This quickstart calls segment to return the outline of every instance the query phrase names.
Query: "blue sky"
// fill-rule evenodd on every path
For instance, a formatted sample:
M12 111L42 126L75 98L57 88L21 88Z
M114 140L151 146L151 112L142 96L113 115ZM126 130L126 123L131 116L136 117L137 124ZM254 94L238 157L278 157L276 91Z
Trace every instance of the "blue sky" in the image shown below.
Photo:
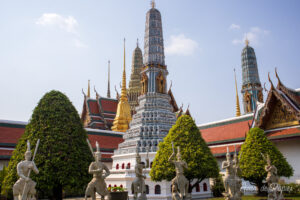
M63 91L70 99L80 114L83 102L82 87L86 91L88 79L101 96L106 96L107 84L107 60L111 59L111 80L112 96L115 96L114 85L119 89L122 74L123 52L123 38L126 37L126 69L128 82L130 71L132 54L138 37L143 50L143 42L145 23L145 15L150 6L150 1L145 0L91 0L87 1L73 0L42 0L15 1L0 1L0 67L1 71L0 86L1 90L0 107L0 119L28 121L40 98L47 92L53 89ZM156 0L156 6L162 14L166 61L169 70L168 83L172 80L173 84L172 89L179 106L183 103L185 109L190 104L191 114L198 124L233 117L235 113L235 93L233 68L236 68L239 92L241 88L241 54L246 34L250 42L250 46L254 47L257 58L261 83L266 83L267 90L270 86L267 77L269 71L273 82L277 83L274 73L275 66L283 83L290 88L300 88L299 76L300 72L299 64L300 28L300 2L296 0L283 1L267 0L238 1L192 0L183 1L175 0ZM92 91L92 97L96 95ZM241 104L241 94L239 94Z

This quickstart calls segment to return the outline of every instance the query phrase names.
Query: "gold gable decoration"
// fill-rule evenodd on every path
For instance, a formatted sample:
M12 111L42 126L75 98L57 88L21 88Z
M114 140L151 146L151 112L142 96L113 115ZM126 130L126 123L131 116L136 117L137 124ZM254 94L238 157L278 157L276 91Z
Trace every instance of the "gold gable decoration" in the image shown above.
M148 78L145 72L144 74L143 72L142 77L142 81L141 79L142 85L142 89L141 93L144 94L146 94L148 91Z
M277 101L275 104L274 109L272 113L270 113L270 117L269 120L266 125L266 130L277 128L286 127L290 126L299 125L299 122L294 114L290 112L284 107L280 101Z
M161 93L165 93L165 83L166 81L161 71L160 71L156 78L157 92Z

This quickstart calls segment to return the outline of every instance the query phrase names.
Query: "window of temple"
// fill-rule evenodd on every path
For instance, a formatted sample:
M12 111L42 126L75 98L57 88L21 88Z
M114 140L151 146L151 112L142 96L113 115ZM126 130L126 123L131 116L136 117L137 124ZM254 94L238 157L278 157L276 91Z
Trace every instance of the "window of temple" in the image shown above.
M114 186L115 187L117 187L116 183Z
M207 184L205 182L203 185L203 190L206 191L207 191Z
M196 192L200 192L200 186L198 182L196 185Z
M122 169L126 168L125 167L125 163L122 163Z
M146 194L149 194L149 186L147 185L145 185L146 189Z
M127 163L127 165L126 169L130 169L131 165L130 163Z
M109 187L111 187L111 184L109 184Z
M117 171L119 168L119 164L117 164L116 167Z
M121 183L120 187L123 188L123 185Z
M161 194L161 189L160 185L155 185L155 194Z

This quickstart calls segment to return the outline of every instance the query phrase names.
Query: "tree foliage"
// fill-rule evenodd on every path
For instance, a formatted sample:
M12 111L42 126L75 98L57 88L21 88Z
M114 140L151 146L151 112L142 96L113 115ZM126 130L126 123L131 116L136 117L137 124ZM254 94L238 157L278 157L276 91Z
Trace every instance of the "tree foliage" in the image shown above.
M263 157L262 154L266 155L267 153L270 157L272 165L275 165L278 171L278 175L281 176L289 177L293 175L293 170L282 154L275 146L265 135L263 130L258 128L253 128L248 132L245 143L241 146L241 150L240 152L241 156L240 163L240 167L242 171L242 177L246 180L250 181L250 183L255 184L260 189L263 185L262 181L266 178L267 172L266 174L265 168L266 162Z
M153 163L150 173L151 179L155 181L160 181L164 180L171 181L175 176L175 166L171 163L168 160L172 152L172 140L174 143L174 147L180 146L181 155L183 160L187 161L188 169L184 173L189 182L196 181L192 186L192 188L196 186L196 184L207 178L218 177L219 173L219 169L216 160L205 142L202 137L195 123L191 117L187 115L182 115L184 116L179 117L176 123L170 130L167 136L164 138L163 142L159 143L159 148L155 157Z
M35 158L35 162L39 171L38 175L32 174L31 178L37 182L37 189L39 198L47 198L62 199L62 193L75 195L82 194L90 178L88 171L89 164L92 160L92 156L90 152L86 141L87 135L80 120L78 113L70 101L65 95L58 91L51 91L45 94L39 102L33 113L29 123L26 127L25 132L19 140L15 150L14 151L8 166L8 173L4 180L2 194L7 195L12 193L12 187L15 181L18 179L16 171L17 163L24 159L24 153L26 150L26 141L29 140L31 144L32 155L38 138L40 140L40 144Z

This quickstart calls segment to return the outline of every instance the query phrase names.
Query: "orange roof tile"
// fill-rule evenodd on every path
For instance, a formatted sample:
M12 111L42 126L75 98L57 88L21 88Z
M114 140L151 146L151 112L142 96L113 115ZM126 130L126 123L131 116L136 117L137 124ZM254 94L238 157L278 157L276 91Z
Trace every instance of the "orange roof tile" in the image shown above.
M110 112L115 114L117 110L118 102L117 100L104 99L100 99L100 101L102 108L104 112Z
M233 141L244 140L246 132L247 133L249 129L248 123L249 124L251 124L252 120L250 116L251 119L247 118L245 120L241 121L234 120L226 122L227 123L221 123L213 125L211 125L207 127L199 127L201 134L203 138L208 144L213 143L226 143L231 140Z
M287 129L271 131L266 133L268 138L272 140L275 139L285 138L292 137L299 137L300 135L300 128L287 128Z

